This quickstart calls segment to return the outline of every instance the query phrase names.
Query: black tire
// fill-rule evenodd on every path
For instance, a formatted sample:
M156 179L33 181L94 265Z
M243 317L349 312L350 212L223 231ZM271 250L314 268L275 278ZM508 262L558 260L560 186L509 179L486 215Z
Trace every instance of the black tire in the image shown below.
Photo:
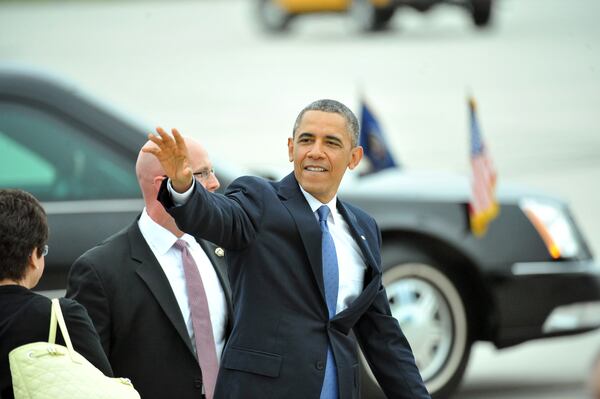
M410 342L426 386L434 399L446 398L454 392L461 380L466 368L470 354L472 343L470 322L465 300L460 294L460 288L451 275L438 263L416 248L395 246L383 249L384 273L384 281L393 315L397 318ZM412 314L417 314L423 319L428 318L419 310L419 306L413 306L415 312L411 312L403 303L404 316L409 315L408 319L402 316L399 304L400 298L407 298L406 294L414 294L414 304L420 300L433 299L438 309L432 312L432 325L438 322L445 327L441 331L439 342L432 342L436 339L424 339L425 335L422 328L417 330L417 322L411 321ZM372 399L385 397L379 388L362 355L362 396ZM434 353L424 364L420 358L422 353ZM449 339L442 336L449 335Z
M395 7L387 7L383 8L374 6L370 0L353 0L350 11L351 16L353 23L357 30L364 32L370 32L383 30L387 28L389 22L393 16L395 11Z
M258 0L258 17L263 28L269 32L282 32L287 30L294 15L289 13L278 5L275 0Z
M491 21L492 12L493 0L471 0L471 12L474 24L478 27L485 27L489 25Z

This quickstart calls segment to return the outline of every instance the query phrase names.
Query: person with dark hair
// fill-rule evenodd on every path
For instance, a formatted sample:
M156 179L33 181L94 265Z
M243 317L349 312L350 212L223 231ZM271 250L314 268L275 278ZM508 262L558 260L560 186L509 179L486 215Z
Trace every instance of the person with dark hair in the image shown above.
M391 311L382 281L381 234L375 220L359 208L337 198L338 188L347 169L354 169L362 159L363 149L357 144L359 128L356 117L345 105L333 100L318 100L300 111L288 144L289 161L294 165L293 172L278 182L248 176L239 178L230 185L225 195L211 193L194 182L185 143L176 129L172 130L173 137L158 127L158 136L148 136L158 146L145 149L157 157L169 178L164 180L158 198L181 230L216 243L226 249L234 304L234 328L224 350L214 398L354 399L359 397L358 342L375 376L388 397L396 399L426 399L430 397L417 368L410 346Z
M14 398L8 355L15 348L25 344L48 340L51 309L51 300L30 290L37 285L44 270L44 258L48 252L48 230L46 214L39 202L30 194L20 190L0 189L0 398L9 399ZM112 370L100 343L99 337L84 307L72 300L61 298L60 305L75 350L108 376L113 376ZM57 334L57 342L64 345L61 334Z

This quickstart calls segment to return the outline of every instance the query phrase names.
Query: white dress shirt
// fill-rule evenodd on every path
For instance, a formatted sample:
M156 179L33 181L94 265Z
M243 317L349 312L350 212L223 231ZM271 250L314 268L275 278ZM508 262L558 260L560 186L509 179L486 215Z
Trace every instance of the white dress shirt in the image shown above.
M173 247L178 238L169 231L151 219L144 207L138 223L141 232L163 270L169 282L182 314L192 345L195 351L194 334L188 298L181 251ZM227 304L224 291L216 272L211 262L204 251L192 236L185 234L180 238L186 241L191 254L198 267L207 296L212 327L218 360L220 358L225 342L225 334L228 317Z
M327 204L322 203L300 186L299 187L315 216L318 222L317 209L326 204L330 208L330 213L328 217L328 227L336 248L336 253L338 262L339 276L339 284L338 297L336 309L336 314L347 308L363 291L364 279L366 268L366 263L363 255L358 245L350 233L349 226L337 209L336 205L337 201L337 195ZM191 187L185 193L179 193L174 190L169 180L168 188L175 204L179 205L185 203L190 196L194 188L195 180Z
M327 204L322 203L300 186L302 192L318 222L319 217L317 211L322 205L329 206L330 212L327 221L329 231L334 241L338 263L339 275L339 286L336 310L336 314L344 310L361 294L363 289L366 264L362 253L358 245L352 236L347 223L339 212L336 205L337 201L337 195Z

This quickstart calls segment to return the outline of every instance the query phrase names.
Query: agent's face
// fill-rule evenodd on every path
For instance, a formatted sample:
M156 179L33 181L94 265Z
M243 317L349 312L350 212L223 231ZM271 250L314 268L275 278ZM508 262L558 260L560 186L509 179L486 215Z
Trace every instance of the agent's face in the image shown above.
M335 195L347 168L354 169L359 163L362 158L363 152L362 147L352 147L351 137L348 131L345 119L339 114L319 111L307 111L303 116L300 124L293 138L288 139L289 160L294 163L294 174L302 188L323 203L329 202Z
M205 150L194 145L191 145L188 149L190 156L190 165L197 181L205 187L209 192L214 192L221 186L215 174L212 172L213 168L212 164Z

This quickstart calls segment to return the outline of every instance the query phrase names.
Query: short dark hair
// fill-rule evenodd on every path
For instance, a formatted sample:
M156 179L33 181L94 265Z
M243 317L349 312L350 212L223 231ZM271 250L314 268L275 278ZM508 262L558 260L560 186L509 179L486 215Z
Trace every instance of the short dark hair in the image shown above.
M38 251L38 257L42 254L43 246L47 243L48 235L48 228L46 214L38 200L30 194L24 191L15 189L0 189L0 279L9 279L20 281L25 277L29 256L35 247Z
M319 111L332 113L336 113L342 116L346 121L347 128L351 138L352 147L356 147L358 145L359 135L359 123L354 113L344 104L335 100L327 99L322 99L313 102L305 107L299 114L296 119L293 130L293 138L301 122L302 118L307 111Z

